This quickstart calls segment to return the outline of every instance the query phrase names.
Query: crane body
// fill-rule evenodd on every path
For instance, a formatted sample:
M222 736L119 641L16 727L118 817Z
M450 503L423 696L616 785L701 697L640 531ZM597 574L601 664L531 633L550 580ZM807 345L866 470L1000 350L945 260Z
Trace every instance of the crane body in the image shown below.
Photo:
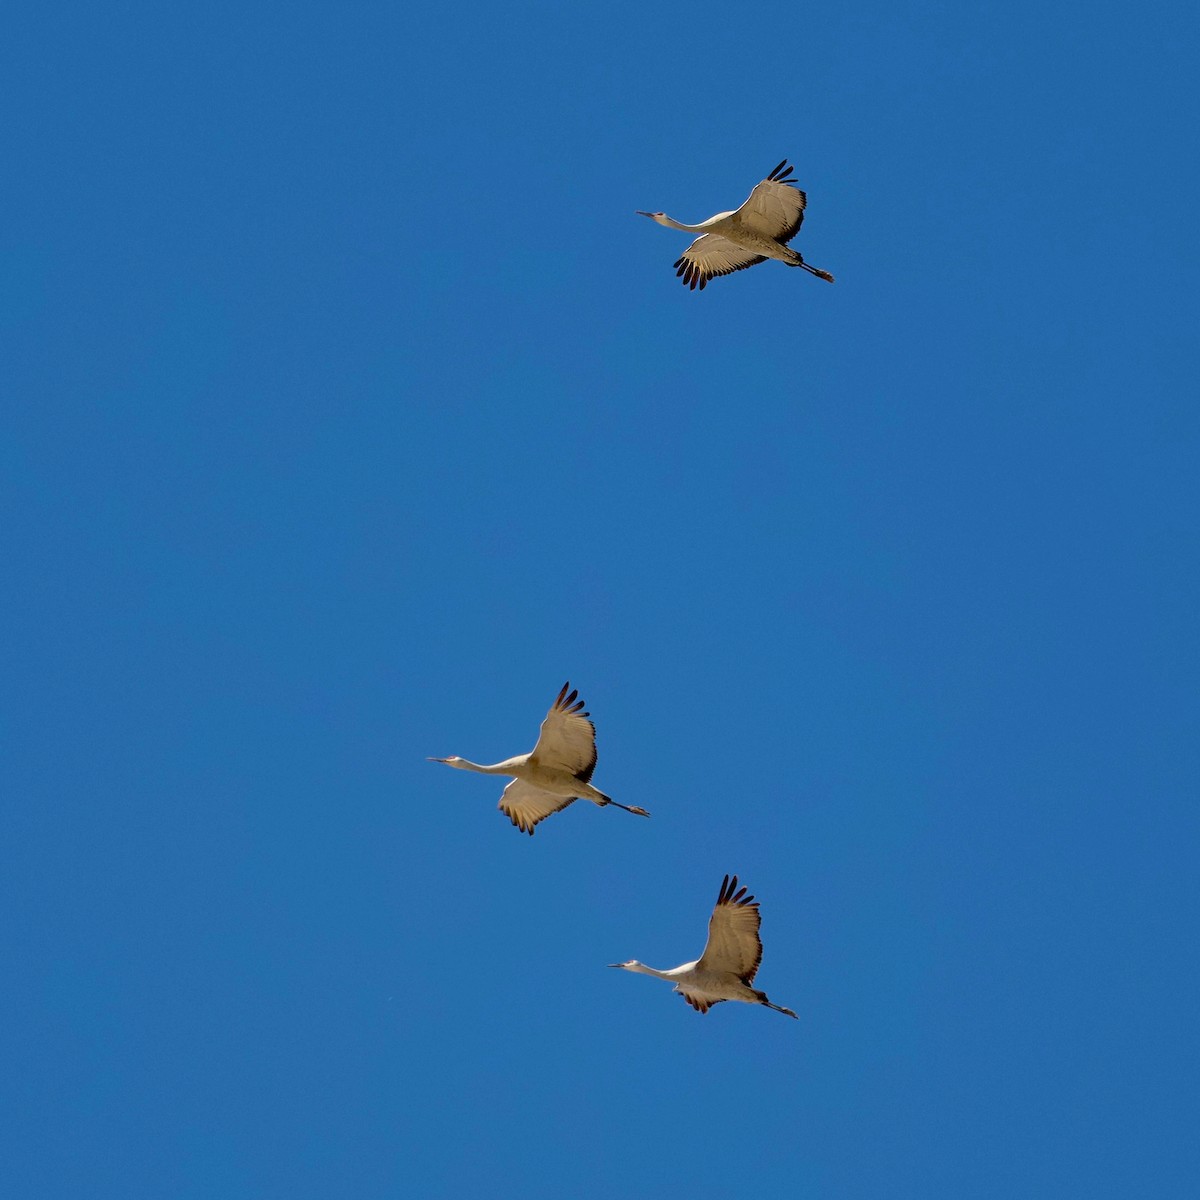
M801 255L786 244L796 235L803 221L807 202L806 195L789 176L793 171L786 159L753 189L745 203L736 210L720 213L695 225L679 222L661 212L638 212L663 226L701 235L674 264L677 275L692 290L703 289L712 278L733 273L769 259L780 261L791 267L800 267L817 277L833 283L832 275L805 262Z
M666 970L658 970L633 959L609 966L662 979L675 984L674 990L697 1012L706 1013L712 1005L724 1001L737 1001L762 1005L796 1019L795 1011L771 1003L765 993L751 986L762 957L762 944L759 935L761 920L758 904L744 886L739 890L737 876L726 875L710 920L708 940L700 959Z
M612 805L637 815L650 816L643 807L622 805L593 786L590 781L597 761L595 730L583 703L568 682L563 687L543 722L538 742L531 752L488 765L474 763L457 756L429 759L457 768L490 775L511 776L513 781L504 788L499 806L517 828L531 835L540 821L570 805L577 798L586 799L601 807Z

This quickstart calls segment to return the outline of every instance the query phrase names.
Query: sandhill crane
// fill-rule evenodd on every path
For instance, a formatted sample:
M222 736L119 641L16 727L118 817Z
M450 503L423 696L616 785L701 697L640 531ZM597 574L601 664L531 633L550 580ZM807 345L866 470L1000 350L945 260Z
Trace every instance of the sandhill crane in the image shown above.
M709 923L708 940L700 959L662 972L634 960L609 965L613 967L657 977L674 983L676 991L698 1012L706 1013L712 1005L728 1000L760 1004L794 1018L797 1013L769 1002L765 993L750 986L761 961L762 945L759 934L761 920L758 904L744 886L738 891L738 878L726 875Z
M530 753L516 756L492 765L480 765L458 757L429 759L458 768L486 774L515 777L504 789L498 806L517 828L532 836L536 825L548 816L565 808L577 798L588 799L598 806L614 805L636 815L651 816L644 808L621 804L592 786L590 782L597 760L595 729L576 692L567 681L542 723L537 743Z
M806 195L789 176L793 170L785 158L768 176L755 186L746 201L736 211L719 213L697 225L689 225L674 220L661 212L637 212L666 227L704 235L692 243L674 265L678 276L689 289L703 288L712 277L727 275L773 258L793 267L800 267L831 284L835 278L829 273L811 266L799 254L786 245L800 229L806 208Z

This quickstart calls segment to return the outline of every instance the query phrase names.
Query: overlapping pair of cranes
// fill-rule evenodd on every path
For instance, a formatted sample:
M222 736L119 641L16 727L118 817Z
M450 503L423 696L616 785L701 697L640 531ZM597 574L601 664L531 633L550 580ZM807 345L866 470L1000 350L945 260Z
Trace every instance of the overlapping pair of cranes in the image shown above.
M643 807L622 805L592 785L591 780L597 761L595 728L583 703L567 682L542 722L538 740L533 750L487 766L456 757L430 759L456 768L513 778L503 791L499 807L518 829L532 835L537 824L582 797L601 807L613 805L633 814L650 817ZM761 1004L795 1018L795 1012L771 1003L765 993L751 986L762 956L759 905L735 877L725 876L710 922L707 944L699 959L662 972L634 960L609 965L671 981L689 1004L699 1012L707 1012L712 1005L728 999Z
M593 786L591 780L597 761L595 730L584 704L566 682L547 714L534 750L489 766L454 757L431 760L480 773L513 777L503 792L499 806L517 828L531 835L538 823L582 797L601 807L613 805L635 815L650 816L643 807L622 805ZM703 289L710 279L744 269L772 258L833 283L832 275L805 262L800 254L786 245L799 230L804 218L807 197L790 177L792 169L786 159L755 187L740 209L716 215L696 225L682 224L660 212L639 212L667 227L701 234L674 264L679 278L692 290ZM759 905L735 877L725 876L711 917L706 947L699 959L662 972L634 960L609 965L668 980L692 1007L701 1013L726 999L759 1004L795 1018L794 1011L771 1003L764 992L751 986L762 957Z

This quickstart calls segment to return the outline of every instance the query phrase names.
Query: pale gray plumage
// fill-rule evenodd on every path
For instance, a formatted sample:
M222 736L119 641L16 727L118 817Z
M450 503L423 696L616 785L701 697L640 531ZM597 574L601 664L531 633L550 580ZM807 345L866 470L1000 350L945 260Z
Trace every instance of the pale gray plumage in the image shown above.
M771 1003L765 993L751 986L763 956L759 932L761 921L758 903L745 887L739 888L737 876L725 875L710 921L708 939L700 959L668 970L657 970L634 960L609 965L613 967L654 976L674 983L676 991L697 1011L704 1013L714 1004L729 1000L759 1004L795 1018L796 1012Z
M637 815L650 816L644 808L622 805L592 786L590 781L597 761L595 730L583 703L568 682L564 685L542 723L537 743L532 751L491 765L480 765L458 757L430 759L458 768L480 773L513 777L502 793L499 807L517 828L531 835L539 822L569 805L577 798L584 798L601 807L612 805Z
M720 213L696 225L683 224L660 212L640 212L663 226L701 234L674 264L678 277L692 290L703 290L710 279L736 272L772 258L794 267L799 267L829 282L835 281L831 274L807 264L799 253L787 246L803 224L807 196L790 177L793 169L785 159L755 187L741 207L734 211Z

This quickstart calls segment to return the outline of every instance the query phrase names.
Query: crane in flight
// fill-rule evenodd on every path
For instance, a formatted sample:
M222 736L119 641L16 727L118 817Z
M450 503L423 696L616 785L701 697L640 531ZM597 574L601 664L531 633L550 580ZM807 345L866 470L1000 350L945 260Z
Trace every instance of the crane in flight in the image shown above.
M691 244L674 264L677 276L692 290L704 288L710 279L748 268L771 258L793 267L800 267L817 277L832 283L835 277L806 263L800 254L786 245L800 229L806 209L806 195L789 176L793 170L785 159L767 177L757 184L741 207L734 211L720 213L696 225L688 225L674 220L662 212L637 212L663 226L703 235Z
M577 798L584 798L601 807L611 804L636 815L651 816L644 808L621 804L592 786L590 781L597 762L595 728L576 690L571 690L569 681L564 685L542 723L538 740L532 751L491 765L480 765L458 757L429 759L457 768L487 774L514 777L503 792L498 806L518 829L532 836L536 825L545 818L565 808Z
M750 986L762 959L759 905L743 886L739 891L737 876L726 875L710 920L707 943L700 959L664 971L656 970L634 959L609 966L657 977L674 983L676 991L698 1012L706 1013L712 1005L728 1000L759 1004L794 1018L798 1015L791 1010L771 1003L765 993Z

